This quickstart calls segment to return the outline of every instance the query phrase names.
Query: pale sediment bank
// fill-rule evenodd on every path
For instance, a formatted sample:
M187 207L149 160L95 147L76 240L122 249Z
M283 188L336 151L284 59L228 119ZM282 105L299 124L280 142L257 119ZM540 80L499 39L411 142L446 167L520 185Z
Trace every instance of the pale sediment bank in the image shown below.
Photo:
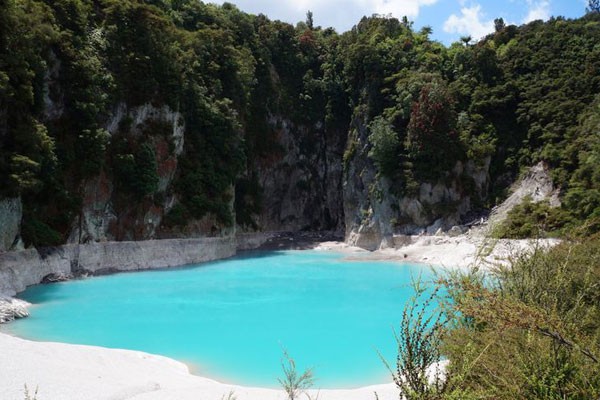
M28 286L41 283L45 277L52 276L63 277L110 272L165 268L215 260L231 257L236 254L236 240L231 238L199 238L195 239L174 239L131 242L104 242L84 244L72 244L38 250L32 249L0 253L0 294L11 296L24 290Z
M217 400L227 397L228 392L233 392L238 400L282 400L286 398L281 390L245 387L224 384L205 378L191 375L185 365L171 359L139 352L55 343L34 342L0 334L0 385L3 399L24 399L24 384L31 390L39 387L38 398L52 400ZM366 400L374 398L373 391L377 392L380 399L397 399L397 393L392 383L352 390L321 390L319 398L323 400Z
M521 240L503 239L492 239L476 234L465 234L452 237L447 235L433 236L423 235L407 236L403 235L394 237L395 247L384 248L374 251L367 251L357 247L350 246L342 242L324 242L315 247L315 250L335 251L345 253L347 261L358 260L402 261L422 264L450 269L459 269L466 270L476 265L480 268L489 269L504 263L508 260L526 252L530 252L537 247L551 247L561 242L559 239L525 239Z
M6 399L24 399L24 384L32 391L39 387L38 399L58 400L213 400L226 399L231 391L237 400L283 400L287 396L280 390L246 387L224 384L207 378L191 375L186 365L164 357L139 352L55 343L34 342L0 333L0 386ZM75 269L97 273L105 269L132 270L168 267L228 257L236 253L236 242L226 239L193 239L184 240L85 245L72 247L66 246L44 255L28 250L17 256L13 253L0 254L0 291L17 292L32 284L38 283L49 274L73 273ZM476 235L462 235L457 237L439 236L395 237L396 247L369 252L338 242L325 242L315 246L315 250L344 252L349 260L356 259L392 260L416 262L453 268L469 268L477 258L492 264L538 244L550 246L558 241L491 241ZM393 383L348 390L318 390L320 400L367 400L375 398L374 391L381 400L398 399L398 392Z

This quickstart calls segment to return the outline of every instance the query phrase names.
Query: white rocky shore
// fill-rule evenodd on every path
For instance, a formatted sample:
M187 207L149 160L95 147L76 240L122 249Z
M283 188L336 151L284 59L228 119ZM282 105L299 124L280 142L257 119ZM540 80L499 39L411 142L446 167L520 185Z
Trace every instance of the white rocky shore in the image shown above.
M471 230L465 234L453 236L442 234L433 236L425 235L400 235L394 236L394 247L382 248L372 252L340 242L323 242L314 249L321 250L338 251L347 254L347 261L366 259L373 260L402 261L427 265L449 269L467 269L476 265L480 268L491 269L519 255L532 250L536 247L551 247L561 242L557 239L525 239L521 240L505 239L491 239L476 231Z
M287 396L280 390L235 386L192 375L185 364L163 357L139 352L55 343L36 342L25 340L0 333L0 387L2 391L2 399L19 400L24 399L25 384L31 392L38 387L38 400L212 400L227 399L232 392L237 400L284 400ZM540 244L527 241L492 241L473 231L459 236L442 235L438 236L394 236L394 247L370 252L338 242L323 242L315 248L324 251L340 251L346 253L349 261L355 259L396 260L422 263L426 265L440 265L450 268L468 268L477 260L493 264L519 252ZM350 390L320 390L318 398L322 400L373 400L375 391L381 400L398 398L398 393L393 383ZM24 304L13 304L11 300L0 300L0 319L4 309L8 314L16 309L23 309ZM558 242L550 240L540 243L549 246ZM137 264L131 269L137 269Z
M14 298L8 297L4 297L0 296L0 324L12 321L12 320L29 316L28 308L30 304L22 300Z
M190 374L185 364L163 357L139 352L55 343L38 343L0 334L0 386L3 400L24 400L24 384L32 392L38 387L38 400L220 400L232 392L238 400L285 400L285 395L281 390L243 387L225 384ZM380 399L397 399L397 394L393 384L387 384L352 390L321 390L318 399L361 400L374 399L373 393L377 392Z

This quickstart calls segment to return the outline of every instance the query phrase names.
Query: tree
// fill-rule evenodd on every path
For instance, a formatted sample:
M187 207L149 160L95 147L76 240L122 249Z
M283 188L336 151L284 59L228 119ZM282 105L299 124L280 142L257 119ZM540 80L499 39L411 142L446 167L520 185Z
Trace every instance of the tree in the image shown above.
M371 132L369 136L369 141L373 148L368 152L369 157L373 160L378 169L384 176L393 177L399 166L400 142L398 136L394 130L394 127L383 117L379 116L369 126Z
M394 332L398 353L395 367L391 365L380 355L386 367L391 374L394 382L400 393L400 398L411 400L432 400L441 398L448 388L448 382L444 369L440 363L442 359L441 348L444 329L448 322L447 317L441 308L433 309L435 303L439 301L439 285L430 290L418 280L414 284L415 296L407 302L403 309L399 332Z
M586 12L589 13L600 13L600 0L588 0L588 7L586 7Z
M420 34L426 37L430 37L428 36L431 35L433 31L433 28L430 26L425 26L420 30Z
M458 158L458 136L455 128L456 118L453 99L444 83L435 81L422 86L418 101L413 103L410 119L407 129L406 147L409 158L413 161L422 178L437 178L451 169Z
M494 25L496 34L497 33L501 32L505 29L506 25L503 19L504 18L496 18L498 19L494 19Z
M467 36L461 36L460 39L461 42L464 43L465 47L468 47L472 39L473 38L469 35L465 35Z
M154 148L148 143L143 143L139 149L135 156L136 170L136 178L135 185L136 193L141 197L154 193L158 187L159 179L157 173L157 163Z
M314 29L313 13L309 10L306 14L306 24L309 29L312 30Z

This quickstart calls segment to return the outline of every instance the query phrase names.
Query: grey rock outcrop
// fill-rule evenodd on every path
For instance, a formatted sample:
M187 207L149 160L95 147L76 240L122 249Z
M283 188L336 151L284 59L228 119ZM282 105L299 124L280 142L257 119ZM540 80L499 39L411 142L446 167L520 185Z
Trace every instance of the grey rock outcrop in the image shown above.
M268 231L333 230L341 229L343 223L342 190L341 186L342 172L342 157L345 135L326 132L322 123L317 123L313 126L299 126L280 116L270 116L269 125L274 131L276 143L279 149L268 159L260 158L254 165L262 191L262 210L255 220L256 224L261 230Z
M231 257L236 253L236 242L230 238L201 238L197 239L179 239L131 242L114 242L92 243L82 245L74 244L37 250L31 249L0 254L0 295L13 296L27 287L42 282L45 277L53 274L59 276L94 274L106 272L126 271L165 268L203 262Z
M493 209L489 217L487 224L488 229L492 229L506 219L509 212L516 206L522 203L527 196L535 203L547 200L552 207L559 207L561 203L559 197L559 190L554 185L548 167L545 163L540 162L528 170L510 189L511 194L503 203Z
M128 126L126 134L133 137L138 137L153 124L161 124L168 127L167 138L160 135L150 135L150 142L156 154L159 178L157 191L165 194L161 205L150 202L142 204L133 209L129 209L126 204L119 207L115 204L115 186L110 177L103 171L97 176L85 182L83 189L83 204L79 215L74 222L67 243L82 243L121 240L143 240L156 238L158 229L164 216L177 202L170 189L177 172L177 157L183 153L185 124L183 117L179 112L172 110L167 106L157 107L149 104L128 108L123 102L116 106L112 115L105 124L105 128L110 135L116 135L122 128L124 120Z
M59 78L62 64L62 61L57 56L55 52L51 50L48 54L48 69L45 71L43 83L43 93L44 109L43 114L45 119L50 120L55 120L59 118L63 115L65 106L64 101L64 92L61 87Z
M28 307L31 305L25 301L18 299L6 297L0 297L0 324L12 321L12 320L29 316Z
M18 240L20 233L22 214L22 203L20 198L9 198L0 200L0 252L9 251Z
M438 231L444 232L460 224L462 218L473 209L473 197L484 198L488 193L490 157L479 164L469 161L465 162L457 161L452 171L448 171L445 177L433 182L421 182L414 193L403 193L394 187L395 183L377 174L376 167L368 157L369 148L367 127L362 123L355 121L354 137L350 138L353 148L353 155L347 164L343 182L346 238L348 244L372 250L394 246L394 234L410 235L425 233L434 236Z
M461 226L453 226L448 232L448 236L452 237L456 237L461 235L466 232L466 229Z
M393 247L393 239L394 221L397 213L394 207L398 200L391 190L392 183L386 179L377 176L376 169L368 155L369 148L368 139L368 131L364 121L356 120L352 124L354 128L349 139L345 162L346 167L343 183L343 200L345 224L345 237L348 244L371 250L375 250L381 247Z

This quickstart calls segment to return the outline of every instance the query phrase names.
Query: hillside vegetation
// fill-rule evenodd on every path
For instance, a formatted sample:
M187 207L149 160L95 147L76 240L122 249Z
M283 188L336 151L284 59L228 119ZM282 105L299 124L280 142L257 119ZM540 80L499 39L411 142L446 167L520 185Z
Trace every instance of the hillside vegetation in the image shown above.
M313 27L312 16L294 26L241 12L233 5L214 6L193 0L1 0L0 9L0 197L22 197L24 210L22 236L27 244L43 245L64 243L84 200L84 185L102 173L117 187L114 206L162 204L170 195L173 199L162 224L173 228L212 215L219 230L231 225L252 226L262 206L257 168L283 156L275 115L307 128L301 144L311 151L311 135L320 135L345 144L344 165L347 171L357 152L357 136L366 131L368 138L368 155L379 176L390 180L390 190L397 195L414 193L423 180L444 180L457 161L470 160L483 166L490 162L488 190L473 194L473 210L489 208L504 197L507 187L524 168L544 160L561 192L562 207L531 213L537 226L549 225L553 231L597 231L600 208L599 126L600 120L600 18L597 12L576 20L553 18L547 22L537 21L518 27L496 20L496 32L477 43L466 41L446 47L430 39L430 28L415 31L410 21L376 16L363 18L351 31L340 34L330 28ZM183 152L176 155L168 127L149 123L132 135L132 121L123 118L116 132L107 133L107 124L120 103L129 108L149 104L179 112L185 127ZM165 153L179 160L173 186L160 187L160 137L166 139ZM476 192L471 177L464 175L460 188L464 193Z

